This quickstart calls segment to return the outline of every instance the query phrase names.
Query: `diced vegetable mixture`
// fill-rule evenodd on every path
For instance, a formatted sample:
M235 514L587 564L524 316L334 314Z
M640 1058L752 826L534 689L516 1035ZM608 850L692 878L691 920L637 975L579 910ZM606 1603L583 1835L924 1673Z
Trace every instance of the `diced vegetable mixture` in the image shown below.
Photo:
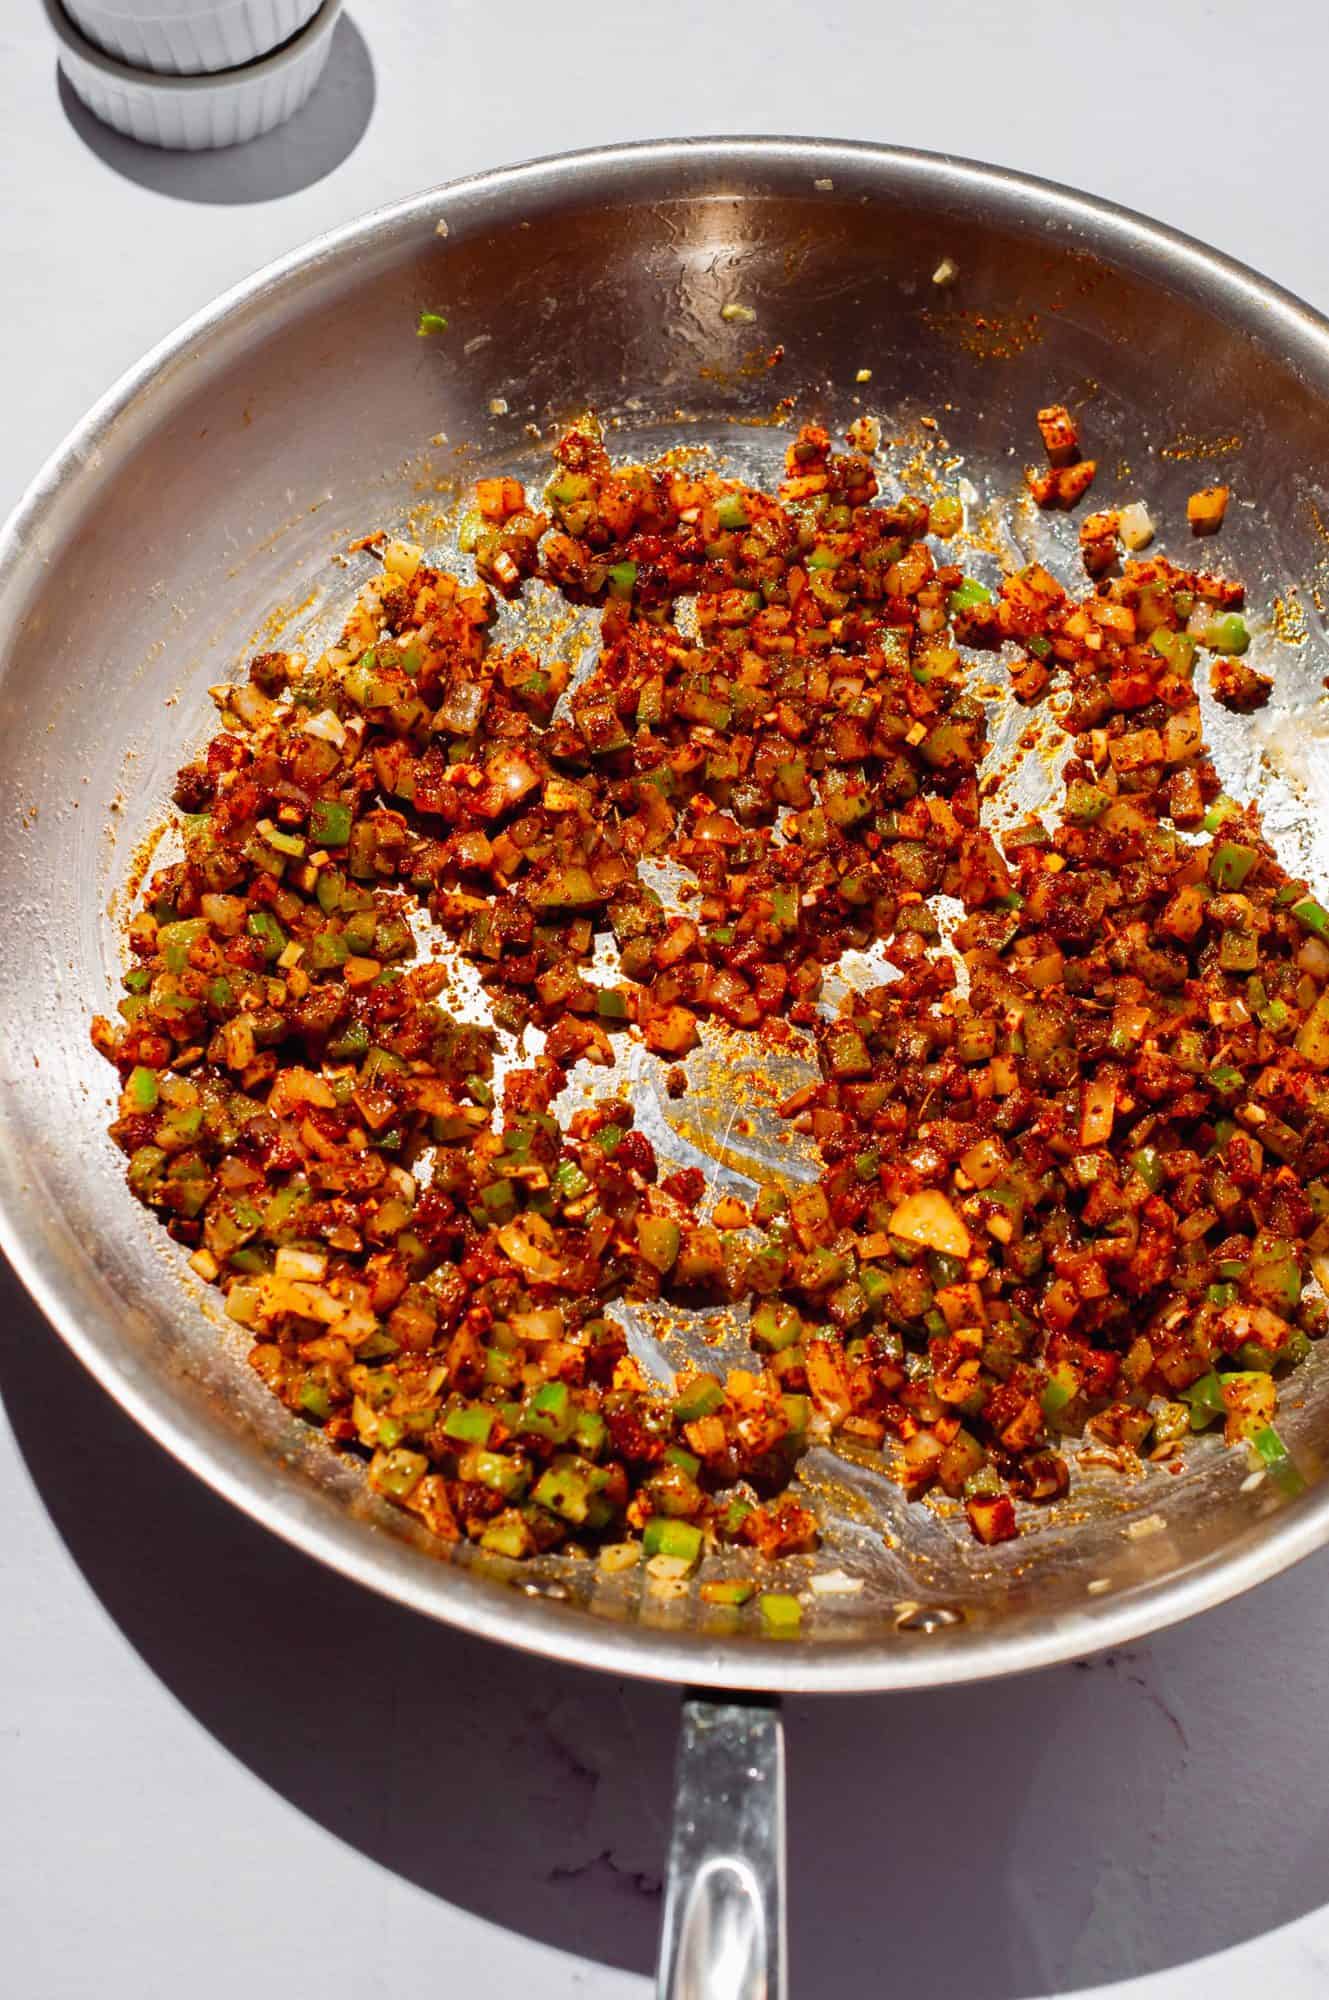
M1140 553L1156 530L1143 506L1086 517L1082 599L1034 563L988 590L949 558L962 510L955 498L880 500L873 458L805 427L774 495L666 464L614 466L589 419L563 437L541 501L511 478L480 481L463 537L480 580L464 583L390 541L337 646L313 664L268 652L219 697L225 727L177 780L185 859L156 873L133 920L120 1018L93 1029L123 1084L114 1132L130 1181L252 1336L251 1365L286 1405L368 1460L371 1484L442 1536L516 1558L571 1542L688 1573L717 1541L777 1556L815 1545L815 1516L790 1487L800 1453L832 1436L886 1456L913 1495L935 1487L964 1505L975 1537L996 1544L1069 1486L1068 1441L1088 1435L1099 1455L1166 1457L1211 1425L1274 1465L1279 1384L1326 1326L1315 1270L1329 1248L1329 912L1277 862L1254 809L1223 796L1203 740L1195 670L1210 655L1216 696L1249 708L1269 683L1245 670L1241 585ZM616 1036L642 1037L673 1096L687 1087L679 1062L705 1033L742 1035L750 1068L771 1045L806 1042L821 1074L781 1108L820 1148L819 1180L709 1207L699 1171L663 1173L628 1101L602 1100L560 1122L551 1110L576 1062L608 1063ZM997 837L985 823L985 707L965 686L975 650L1001 657L1018 703L1063 689L1071 748L1060 812ZM749 1307L751 1359L744 1369L682 1372L668 1393L629 1356L615 1300ZM585 681L493 638L495 601L536 576L601 614L602 652ZM478 971L497 1025L539 1050L495 1088L496 1033L449 1017L444 966L418 953L411 918L422 910ZM1066 411L1038 413L1048 466L1028 482L1041 505L1075 506L1094 476ZM880 944L895 976L830 1007L822 981L846 950ZM641 875L652 856L681 864L691 886L672 914ZM1191 505L1192 527L1217 529L1227 493L1211 488ZM618 951L611 984L589 974L607 933ZM943 942L936 897L957 898L964 916Z

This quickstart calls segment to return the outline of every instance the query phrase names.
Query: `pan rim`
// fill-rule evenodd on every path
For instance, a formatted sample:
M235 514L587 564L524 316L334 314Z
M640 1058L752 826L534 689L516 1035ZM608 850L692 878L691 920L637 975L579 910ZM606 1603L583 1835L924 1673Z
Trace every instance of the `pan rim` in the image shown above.
M122 1409L189 1471L253 1520L348 1579L423 1614L533 1654L642 1679L789 1693L878 1692L963 1684L1041 1668L1139 1638L1217 1606L1276 1575L1329 1541L1329 1480L1246 1539L1176 1575L1086 1600L1082 1608L941 1643L718 1641L609 1620L472 1575L331 1508L269 1461L191 1423L164 1372L139 1376L100 1343L65 1297L57 1264L25 1242L20 1157L4 1089L0 1091L0 1250L53 1330ZM179 324L108 388L34 475L0 532L0 594L19 587L37 552L43 521L140 397L151 397L154 381L282 289L393 233L433 219L442 203L484 210L508 198L542 194L564 200L611 174L623 198L660 173L796 171L814 178L869 168L889 187L977 195L1028 223L1033 206L1048 233L1076 231L1100 254L1145 262L1174 280L1184 277L1261 341L1320 378L1329 396L1329 321L1291 292L1215 249L1131 210L1043 179L941 153L836 139L736 136L659 140L584 149L465 176L381 206L312 239L243 279Z

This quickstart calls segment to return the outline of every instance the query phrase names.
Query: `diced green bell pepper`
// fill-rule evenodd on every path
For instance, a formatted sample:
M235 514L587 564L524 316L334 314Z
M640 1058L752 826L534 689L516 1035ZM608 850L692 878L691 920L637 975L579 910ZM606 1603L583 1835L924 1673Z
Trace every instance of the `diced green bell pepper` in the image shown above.
M350 947L345 935L329 927L316 934L310 943L309 954L309 966L316 971L333 970L345 964L350 954Z
M470 1445L487 1445L496 1419L496 1410L484 1404L473 1404L469 1406L453 1408L446 1413L442 1427L446 1437Z
M811 1415L811 1402L808 1396L800 1394L786 1393L780 1399L790 1434L800 1437L806 1433Z
M607 1435L607 1421L598 1411L579 1409L575 1412L573 1427L573 1438L580 1453L587 1458L596 1459L604 1447Z
M1074 779L1067 785L1063 815L1074 824L1088 824L1096 821L1107 808L1109 801L1108 795L1098 786L1082 779Z
M595 1497L594 1488L588 1469L574 1458L558 1459L543 1473L532 1491L532 1500L576 1526L584 1525L590 1516Z
M1256 849L1237 843L1223 841L1218 844L1211 855L1208 872L1212 882L1221 891L1234 891L1239 890L1259 857Z
M130 1158L127 1177L129 1186L141 1198L147 1195L161 1179L168 1158L164 1150L154 1145L145 1145L135 1150Z
M560 1380L542 1385L530 1399L521 1416L520 1430L556 1443L565 1442L571 1435L574 1417L568 1385Z
M1221 970L1235 974L1251 973L1255 970L1259 962L1258 938L1251 932L1230 927L1221 934L1219 949L1219 965Z
M578 1165L572 1160L559 1161L553 1177L553 1183L559 1197L567 1201L575 1201L587 1192L591 1183Z
M135 1112L148 1112L156 1107L159 1095L159 1084L157 1072L151 1068L138 1064L131 1070L125 1086L125 1092Z
M491 1183L480 1190L478 1200L471 1205L471 1211L476 1220L483 1224L500 1225L512 1219L516 1212L517 1202L511 1181L505 1179Z
M1329 942L1329 912L1315 899L1307 897L1293 904L1291 914L1306 930Z
M1239 614L1232 613L1211 619L1200 636L1203 644L1212 652L1228 656L1245 654L1250 644L1250 635L1243 618Z
M484 1485L510 1498L523 1490L528 1480L529 1474L525 1461L478 1447L467 1451L459 1467L462 1478Z
M755 1593L756 1587L753 1582L740 1578L710 1580L701 1586L700 1595L705 1603L719 1607L737 1608L748 1602Z
M487 1522L480 1538L480 1547L488 1552L518 1561L531 1552L532 1543L531 1533L520 1513L514 1509L507 1509Z
M265 959L270 963L276 960L284 949L287 941L286 934L270 911L263 909L250 912L247 921L248 934L259 941L262 946Z
M716 1412L723 1406L725 1398L723 1386L713 1374L700 1374L693 1378L675 1398L673 1407L675 1416L680 1423L691 1423Z
M1182 1391L1182 1399L1189 1404L1191 1412L1191 1428L1196 1431L1203 1430L1215 1421L1224 1418L1226 1411L1222 1393L1221 1378L1212 1369Z
M643 1260L663 1277L677 1261L681 1243L681 1228L673 1219L646 1215L637 1217L637 1230L638 1249Z
M312 805L309 824L310 836L317 848L345 847L350 839L352 822L351 807L342 801L318 799Z
M804 1322L796 1307L783 1301L765 1299L753 1310L750 1326L752 1338L761 1347L772 1352L781 1351L798 1343L804 1332Z
M1274 1465L1290 1457L1286 1447L1275 1427L1266 1426L1255 1432L1250 1441L1253 1448L1266 1465Z
M1241 1071L1232 1065L1217 1065L1208 1071L1208 1080L1212 1088L1223 1096L1230 1096L1236 1093L1241 1087L1243 1079Z
M798 1634L802 1621L802 1607L797 1597L786 1593L763 1593L759 1599L759 1608L763 1624L768 1634L777 1637L792 1637Z
M1041 1393L1040 1402L1044 1416L1050 1419L1058 1415L1073 1399L1078 1392L1079 1382L1073 1371L1064 1364L1059 1364L1050 1376Z
M1167 662L1172 671L1183 678L1189 678L1193 672L1196 649L1196 641L1190 634L1161 627L1150 633L1150 644Z
M301 1385L297 1397L298 1406L306 1414L319 1421L324 1421L331 1415L331 1400L327 1386L313 1378L307 1378Z

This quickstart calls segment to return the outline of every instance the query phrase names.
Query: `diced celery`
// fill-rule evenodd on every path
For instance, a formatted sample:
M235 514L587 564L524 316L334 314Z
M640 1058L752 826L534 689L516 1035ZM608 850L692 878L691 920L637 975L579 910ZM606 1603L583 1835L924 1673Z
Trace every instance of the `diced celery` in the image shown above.
M700 1558L704 1532L696 1524L668 1516L654 1516L646 1522L643 1534L643 1548L647 1558L660 1555L684 1562L692 1568Z

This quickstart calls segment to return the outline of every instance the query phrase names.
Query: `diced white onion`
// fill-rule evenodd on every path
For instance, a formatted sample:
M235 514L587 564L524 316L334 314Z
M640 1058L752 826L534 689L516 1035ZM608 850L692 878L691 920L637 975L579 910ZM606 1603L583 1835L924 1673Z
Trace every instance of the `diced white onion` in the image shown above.
M320 1283L326 1274L328 1260L324 1253L311 1251L284 1244L277 1249L274 1266L276 1276L281 1279Z
M388 540L383 553L383 567L385 571L408 583L414 578L424 560L423 550L417 545L398 539Z
M1123 543L1130 551L1136 551L1147 546L1155 535L1155 525L1144 502L1135 502L1120 510L1118 521L1118 532Z
M811 1583L811 1589L815 1594L825 1596L858 1594L864 1587L864 1579L853 1577L842 1571L835 1570L814 1576Z
M331 709L321 711L310 718L304 725L304 732L330 742L340 749L346 741L346 730L341 720Z

